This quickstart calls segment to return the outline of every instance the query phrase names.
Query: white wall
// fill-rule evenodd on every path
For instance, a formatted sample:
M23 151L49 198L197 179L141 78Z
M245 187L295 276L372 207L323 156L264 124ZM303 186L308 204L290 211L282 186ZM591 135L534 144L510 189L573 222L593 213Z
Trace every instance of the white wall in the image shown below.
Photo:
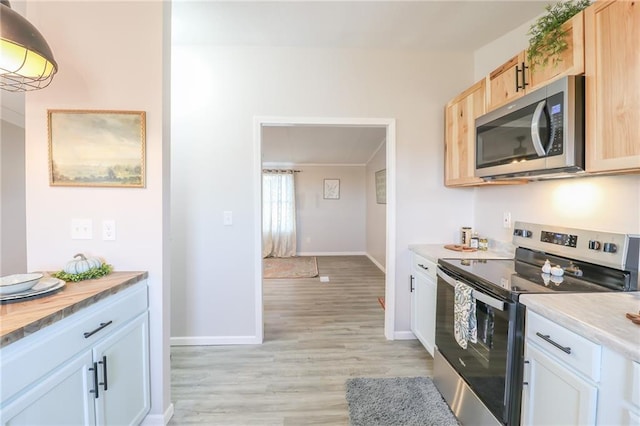
M26 241L26 226L25 211L26 207L25 194L25 146L24 141L25 135L24 128L2 119L0 123L0 276L27 272Z
M361 254L365 252L365 166L295 166L301 172L295 174L297 217L297 252L301 254ZM323 198L323 182L325 178L340 180L340 198L336 200L332 199L327 200Z
M163 2L57 1L29 3L28 18L45 36L59 65L59 71L49 88L26 94L25 128L26 132L26 190L27 258L28 270L57 270L77 252L103 257L118 270L146 270L149 274L152 421L162 424L164 411L170 408L168 333L169 308L166 303L169 284L167 272L166 241L168 237L165 182L169 177L164 165L169 135L164 133L163 115L167 107L163 93L169 78L163 70L168 13L170 9ZM146 188L122 188L50 187L48 178L47 109L146 110ZM70 222L72 218L91 218L94 226L92 240L70 240ZM101 222L104 218L116 220L117 241L103 241L100 237Z
M445 189L443 185L443 107L448 100L472 83L473 65L471 55L392 51L286 48L246 48L173 45L172 173L173 281L172 304L172 338L197 338L210 343L251 342L256 336L256 276L251 259L257 252L254 247L254 212L261 207L254 204L254 173L253 120L255 116L298 117L371 117L396 119L397 163L397 203L396 332L408 332L410 328L410 295L406 283L410 274L408 243L453 241L460 225L471 221L472 210L455 207L470 205L474 191ZM222 216L224 210L234 211L234 226L223 227Z
M523 186L483 187L476 189L475 198L475 227L481 234L503 241L511 241L511 230L503 229L501 223L503 211L511 211L512 219L544 224L627 233L640 233L640 175L624 176L595 177L548 181L533 182ZM475 52L475 80L478 80L517 53L527 47L528 41L527 33L534 19Z
M376 180L375 173L386 168L386 143L382 143L379 149L370 161L366 164L366 254L384 269L386 265L386 204L378 204L376 197Z

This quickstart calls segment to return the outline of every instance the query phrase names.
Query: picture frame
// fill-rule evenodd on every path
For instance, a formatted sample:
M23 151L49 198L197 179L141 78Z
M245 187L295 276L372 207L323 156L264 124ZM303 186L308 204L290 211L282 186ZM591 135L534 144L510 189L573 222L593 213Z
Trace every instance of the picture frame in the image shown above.
M323 198L329 200L336 200L340 199L340 179L324 179L323 192Z
M386 169L383 169L375 172L375 182L376 200L377 204L386 204Z
M146 113L142 111L84 110L69 110L53 109L48 111L49 167L49 186L129 187L136 188L145 188Z

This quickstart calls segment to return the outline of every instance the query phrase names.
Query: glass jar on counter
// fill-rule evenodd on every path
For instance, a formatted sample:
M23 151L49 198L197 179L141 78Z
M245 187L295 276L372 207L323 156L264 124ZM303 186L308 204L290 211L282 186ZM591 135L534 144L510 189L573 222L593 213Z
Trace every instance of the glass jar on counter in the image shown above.
M484 237L480 237L478 241L478 249L483 251L487 251L488 249L488 238Z

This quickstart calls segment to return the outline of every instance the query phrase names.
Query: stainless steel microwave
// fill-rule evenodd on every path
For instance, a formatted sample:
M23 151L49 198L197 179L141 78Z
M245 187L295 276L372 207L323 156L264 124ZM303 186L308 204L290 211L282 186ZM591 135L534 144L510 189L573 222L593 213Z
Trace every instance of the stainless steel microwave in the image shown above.
M580 76L568 76L556 81L476 119L476 159L475 176L487 179L502 179L525 178L537 179L573 176L584 172L584 78Z

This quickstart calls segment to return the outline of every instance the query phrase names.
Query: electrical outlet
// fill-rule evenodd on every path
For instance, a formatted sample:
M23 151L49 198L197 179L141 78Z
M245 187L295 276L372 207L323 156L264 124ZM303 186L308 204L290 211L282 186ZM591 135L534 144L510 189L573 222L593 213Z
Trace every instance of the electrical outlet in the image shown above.
M503 212L503 228L507 228L507 229L511 228L512 223L511 220L511 213L507 211Z
M79 240L82 239L92 239L92 231L93 227L91 219L79 219L75 218L71 220L71 239Z
M116 227L115 220L104 220L102 223L102 236L103 240L116 240Z

